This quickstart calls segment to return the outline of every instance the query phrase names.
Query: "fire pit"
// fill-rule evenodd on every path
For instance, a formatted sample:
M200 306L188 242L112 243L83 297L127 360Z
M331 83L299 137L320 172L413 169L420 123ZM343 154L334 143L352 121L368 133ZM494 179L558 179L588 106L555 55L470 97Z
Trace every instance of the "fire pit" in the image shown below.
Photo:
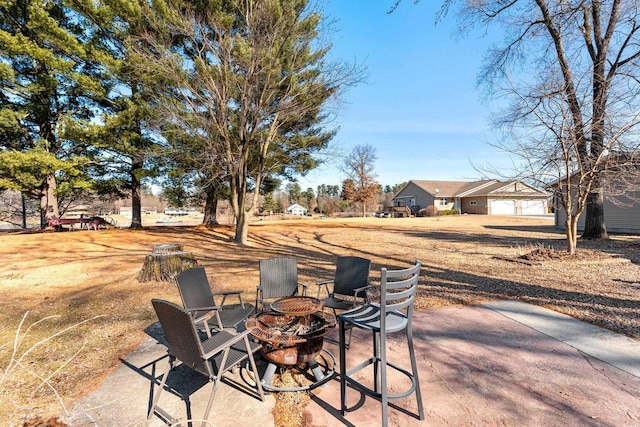
M334 317L322 313L322 304L318 299L309 297L288 297L275 301L271 306L271 311L263 312L247 320L246 325L255 339L262 343L262 354L269 363L263 379L263 387L273 390L282 391L294 391L308 389L325 382L332 376L335 363L333 356L323 348L324 337L336 324ZM283 367L304 365L313 372L316 382L309 386L292 389L281 389L270 384L277 365ZM331 368L326 367L323 373L315 358L323 351L329 356L332 362Z

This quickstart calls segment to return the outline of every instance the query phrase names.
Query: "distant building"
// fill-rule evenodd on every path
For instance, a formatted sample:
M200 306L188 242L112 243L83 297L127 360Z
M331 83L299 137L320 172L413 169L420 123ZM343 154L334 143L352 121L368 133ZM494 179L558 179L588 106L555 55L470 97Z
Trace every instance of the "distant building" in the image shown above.
M408 207L414 215L421 209L431 205L435 206L439 210L456 210L461 213L496 215L539 215L547 213L547 202L550 195L520 181L511 181L503 182L496 180L486 180L471 182L411 180L400 189L393 199L394 207Z
M123 216L128 217L132 217L132 207L130 206L123 206L119 208L118 213Z
M307 214L307 209L302 206L298 204L294 204L289 206L286 210L287 214L303 216Z

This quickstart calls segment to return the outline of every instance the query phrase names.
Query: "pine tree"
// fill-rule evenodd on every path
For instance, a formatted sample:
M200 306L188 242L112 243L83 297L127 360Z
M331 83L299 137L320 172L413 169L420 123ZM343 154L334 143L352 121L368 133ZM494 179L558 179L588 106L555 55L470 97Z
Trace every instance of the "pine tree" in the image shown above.
M59 215L59 198L87 190L92 185L86 174L85 146L67 138L64 132L69 125L80 120L88 121L93 117L97 99L105 92L100 83L102 70L99 60L100 52L85 35L82 26L78 24L73 11L62 0L7 0L0 3L0 145L0 187L16 189L29 197L40 198L41 224L44 228L48 219Z
M96 0L88 3L77 2L76 10L84 20L85 31L91 33L104 54L102 58L105 71L103 85L112 89L104 96L100 123L84 123L75 130L94 148L95 163L94 174L100 185L99 190L104 193L130 195L132 202L132 215L131 228L142 228L141 188L145 179L156 174L157 170L154 155L158 142L149 129L149 121L153 119L152 101L149 86L159 82L152 82L132 58L131 44L139 42L139 35L147 29L148 4L141 0Z
M357 70L328 66L325 57L329 49L318 45L321 16L308 8L308 0L279 0L275 1L237 0L212 3L207 10L187 6L177 1L167 1L161 26L152 40L145 41L154 48L142 53L154 60L143 59L143 64L154 64L147 73L160 76L173 76L174 82L157 88L160 96L157 107L162 110L161 117L173 126L170 134L165 124L164 135L171 144L181 132L196 140L188 150L208 176L224 177L229 185L231 205L236 219L236 243L247 244L248 220L256 206L263 178L303 172L316 165L314 154L325 147L335 133L324 128L323 106L338 94L340 87L358 79L360 75Z

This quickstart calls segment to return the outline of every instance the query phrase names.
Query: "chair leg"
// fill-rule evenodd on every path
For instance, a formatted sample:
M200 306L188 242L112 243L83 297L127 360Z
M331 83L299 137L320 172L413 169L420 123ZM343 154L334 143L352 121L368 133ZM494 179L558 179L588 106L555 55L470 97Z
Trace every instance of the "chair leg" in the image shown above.
M346 359L345 336L345 322L341 319L339 319L339 335L340 367L340 379L341 413L344 416L346 416Z
M420 387L418 370L417 363L415 355L411 323L408 324L407 331L407 337L412 368L412 372L414 377L415 383L415 390L418 408L418 414L421 421L425 419Z
M348 326L349 332L349 336L344 346L345 349L349 349L351 341L352 335L353 327L352 324L349 328ZM331 308L332 311L335 319L337 319L338 314L336 309L335 308Z
M169 374L173 367L173 361L170 355L167 368L163 374L162 378L157 394L154 395L153 402L148 414L147 420L151 420L152 417L157 409L161 409L158 406L159 399L162 392L166 383L166 380ZM155 378L152 379L152 384L156 383L155 382Z
M353 327L349 328L349 336L345 346L346 349L350 349L349 348L351 341L352 337Z
M210 411L212 407L214 397L218 387L220 378L217 378L213 380L212 390L203 416L201 427L205 427L206 426Z
M374 365L374 391L378 393L380 392L380 357L379 346L378 333L372 330L372 345Z
M252 371L254 375L257 389L259 393L261 401L264 401L264 393L260 379L259 374L252 351L250 345L249 341L248 336L244 336L244 340L248 355Z
M386 340L386 334L380 332L380 345L379 349L380 363L380 386L382 413L382 427L387 427L388 423L388 401L387 378L387 363ZM373 335L377 335L375 331Z

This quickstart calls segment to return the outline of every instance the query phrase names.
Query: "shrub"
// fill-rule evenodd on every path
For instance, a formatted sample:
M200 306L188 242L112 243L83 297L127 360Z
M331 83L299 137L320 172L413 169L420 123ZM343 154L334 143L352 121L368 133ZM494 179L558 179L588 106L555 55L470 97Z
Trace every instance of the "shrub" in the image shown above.
M431 217L438 216L440 213L437 208L433 205L431 205L419 210L418 215L418 216L423 217Z
M445 210L439 211L439 215L458 215L459 213L459 211L455 209L448 209L450 210Z

